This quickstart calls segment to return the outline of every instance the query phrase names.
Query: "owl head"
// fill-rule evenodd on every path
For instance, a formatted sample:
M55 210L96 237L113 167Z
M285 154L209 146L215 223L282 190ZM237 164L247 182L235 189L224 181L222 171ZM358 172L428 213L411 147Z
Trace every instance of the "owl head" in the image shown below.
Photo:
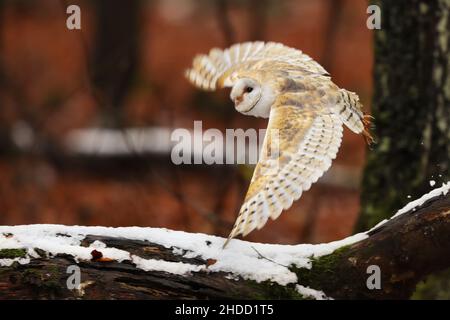
M244 114L267 118L269 115L271 105L272 105L274 96L269 88L261 86L259 82L251 78L241 78L234 83L230 95L231 100L234 102L236 110Z

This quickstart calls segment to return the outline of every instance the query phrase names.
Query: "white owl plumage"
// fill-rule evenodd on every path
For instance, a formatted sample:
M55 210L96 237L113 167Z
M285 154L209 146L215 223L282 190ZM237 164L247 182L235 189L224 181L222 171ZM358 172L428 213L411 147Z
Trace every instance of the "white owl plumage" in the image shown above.
M340 88L333 83L325 69L307 55L298 50L279 43L258 41L236 44L225 50L214 48L206 55L199 55L194 58L192 68L186 71L186 77L196 86L204 90L212 90L225 87L232 87L230 98L234 101L236 109L243 114L269 118L268 125L259 160L255 168L245 199L230 235L224 246L234 237L240 234L244 236L256 228L261 229L269 218L275 219L316 182L331 165L331 161L335 158L342 139L343 124L356 133L362 133L368 142L372 141L368 128L370 124L370 117L363 114L362 107L356 94ZM276 153L273 149L273 144L276 136Z

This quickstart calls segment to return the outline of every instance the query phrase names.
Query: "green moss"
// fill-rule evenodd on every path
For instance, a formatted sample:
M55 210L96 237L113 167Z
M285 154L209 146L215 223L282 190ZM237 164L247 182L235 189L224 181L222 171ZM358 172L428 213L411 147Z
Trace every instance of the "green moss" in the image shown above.
M255 296L251 297L252 299L263 300L271 299L292 300L304 300L308 298L303 296L295 289L295 285L289 285L283 286L276 283L270 281L258 282L250 280L247 280L248 286L255 289Z
M327 288L335 284L339 284L339 272L336 272L337 268L336 265L341 263L343 255L348 251L350 246L345 246L336 250L331 254L323 256L317 258L311 257L312 267L311 269L303 268L299 268L293 265L288 268L292 271L295 272L298 277L298 283L316 290L323 290L324 279L327 279ZM294 299L303 300L310 299L310 297L305 297L298 292L295 287L295 284L284 286L268 281L258 283L254 281L248 281L248 285L256 289L257 295L251 298L258 299Z
M63 269L57 265L34 266L33 264L21 265L17 263L10 265L12 266L0 268L0 277L7 275L9 279L14 279L13 283L19 283L26 287L31 289L39 296L57 297L62 289L61 285L64 280L65 273ZM0 252L0 258L10 258L26 257L26 249L2 249Z
M61 281L60 277L61 273L57 266L48 266L43 269L27 269L22 273L21 278L21 282L29 285L36 290L40 291L53 292L57 292L61 287Z
M327 255L316 258L312 257L311 259L312 267L311 269L303 268L299 268L293 265L289 269L297 274L299 284L318 290L323 290L323 279L327 279L327 285L331 285L339 282L339 272L336 272L337 268L336 267L337 264L342 261L342 257L348 250L350 246L344 246Z
M7 259L22 258L26 256L26 250L24 249L1 249L0 252L0 259Z
M444 271L434 275L431 275L417 285L416 289L414 293L411 298L413 300L450 300L450 268Z

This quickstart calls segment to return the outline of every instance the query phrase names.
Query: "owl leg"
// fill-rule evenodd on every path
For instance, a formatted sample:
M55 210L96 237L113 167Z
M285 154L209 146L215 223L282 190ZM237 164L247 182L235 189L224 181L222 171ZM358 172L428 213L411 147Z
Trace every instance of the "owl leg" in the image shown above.
M372 119L374 119L371 115L365 114L364 115L362 121L364 126L363 135L366 142L369 146L374 143L375 143L375 140L371 134L370 131L372 127Z

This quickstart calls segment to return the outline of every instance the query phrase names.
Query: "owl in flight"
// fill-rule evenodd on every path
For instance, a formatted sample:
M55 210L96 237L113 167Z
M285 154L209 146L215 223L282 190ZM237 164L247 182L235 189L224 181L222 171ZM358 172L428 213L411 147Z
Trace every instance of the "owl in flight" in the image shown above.
M235 109L241 113L258 117L269 118L268 125L259 160L255 168L245 199L233 228L224 246L233 238L240 234L244 236L256 228L260 229L265 225L269 217L275 219L306 191L316 182L331 165L331 161L335 158L342 139L343 123L356 134L362 133L368 143L373 142L369 132L370 116L364 115L358 96L354 93L340 88L332 82L330 76L324 68L307 55L298 50L279 43L267 42L247 42L234 45L224 51L214 47L207 55L197 55L193 61L192 68L186 71L186 76L191 83L202 89L211 91L218 88L231 87L230 99L235 103ZM277 152L271 152L273 136L270 132L277 132Z

